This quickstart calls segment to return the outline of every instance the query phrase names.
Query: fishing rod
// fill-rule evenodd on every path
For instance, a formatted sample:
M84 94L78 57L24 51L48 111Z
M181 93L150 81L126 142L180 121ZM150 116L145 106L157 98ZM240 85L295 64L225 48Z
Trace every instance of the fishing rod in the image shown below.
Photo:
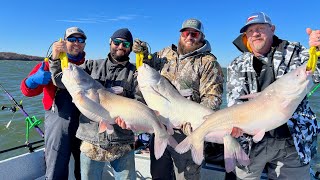
M0 154L9 152L15 150L22 148L26 148L27 146L29 149L30 154L32 152L34 152L34 150L43 146L43 144L41 144L37 146L31 146L37 144L44 142L44 140L40 140L35 142L31 142L28 144L22 145L15 147L3 150L0 151Z
M9 98L20 111L26 118L25 120L27 124L26 131L26 144L29 144L29 128L30 130L33 126L34 127L41 137L44 138L44 134L43 132L38 126L41 122L42 121L35 118L37 117L34 116L30 117L27 112L23 109L22 105L17 102L13 97L0 83L0 86L7 95Z

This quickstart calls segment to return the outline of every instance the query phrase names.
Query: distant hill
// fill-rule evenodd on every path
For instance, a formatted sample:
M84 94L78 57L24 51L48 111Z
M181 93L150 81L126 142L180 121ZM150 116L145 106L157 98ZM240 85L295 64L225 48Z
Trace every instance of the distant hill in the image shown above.
M0 52L0 60L13 60L30 61L43 61L44 59L44 57L32 56L23 54L19 54L11 52Z

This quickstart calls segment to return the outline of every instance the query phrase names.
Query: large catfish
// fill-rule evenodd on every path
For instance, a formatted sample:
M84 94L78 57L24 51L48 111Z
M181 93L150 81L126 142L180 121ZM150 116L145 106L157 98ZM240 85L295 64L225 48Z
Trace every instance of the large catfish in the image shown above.
M155 133L155 156L157 159L161 157L168 143L170 137L170 144L174 147L177 143L167 132L163 124L159 120L154 112L144 104L135 100L120 96L110 92L103 86L95 80L81 68L71 63L70 62L68 68L64 69L63 72L62 81L72 97L74 103L83 115L84 115L90 119L99 123L99 132L104 132L106 129L109 134L113 132L113 128L112 124L115 124L115 118L121 117L129 128L134 131L142 131L150 133Z
M180 125L185 122L191 122L192 129L196 129L205 121L204 117L215 112L211 109L198 103L189 100L182 96L178 90L174 88L174 86L158 72L146 64L143 64L138 70L138 77L137 77L140 90L142 92L144 99L149 107L154 110L160 113L161 121L166 125L170 134L173 133L173 128L180 128ZM231 132L221 132L213 132L208 136L205 137L205 140L210 142L219 143L231 144L231 146L227 146L224 150L226 154L234 154L239 163L243 165L249 165L249 159L248 157L240 146L240 144L231 136ZM203 158L194 158L195 162L199 164L201 163ZM200 137L199 143L204 143ZM203 144L201 147L203 152ZM184 152L188 151L184 148ZM231 171L232 167L231 170L227 169L227 171ZM195 141L197 138L195 136Z
M193 159L198 165L203 159L203 140L210 139L211 133L220 133L229 134L234 126L243 130L243 132L253 136L254 143L261 140L266 132L276 128L286 123L309 91L313 84L310 71L306 71L306 66L302 65L296 69L286 74L271 84L264 90L249 101L223 109L205 117L204 123L194 131L178 145L175 149L178 153L183 153L187 151L191 148ZM234 155L226 153L225 155L226 163L226 169L234 166ZM231 145L225 143L225 147Z

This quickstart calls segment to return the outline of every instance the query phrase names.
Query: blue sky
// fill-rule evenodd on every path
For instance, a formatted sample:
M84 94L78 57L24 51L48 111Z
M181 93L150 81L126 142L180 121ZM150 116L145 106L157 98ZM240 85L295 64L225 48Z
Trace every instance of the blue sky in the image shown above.
M301 42L304 46L308 46L308 37L305 32L306 27L316 28L320 29L319 13L320 1L281 1L277 0L259 1L255 0L205 1L194 0L174 1L175 0L147 1L143 0L137 1L131 1L127 0L119 1L84 1L80 0L76 1L70 0L43 1L37 0L30 1L6 0L2 0L1 5L0 52L14 52L31 55L41 56L45 56L48 48L51 43L63 36L66 28L73 26L78 26L86 32L88 38L86 48L87 58L92 59L104 58L109 51L109 47L108 40L114 31L120 28L126 27L130 29L134 37L148 42L151 46L152 52L157 51L173 43L176 44L180 35L179 30L183 21L189 18L196 18L202 21L204 25L206 38L210 43L212 47L212 52L218 59L221 65L225 67L237 56L241 53L233 46L232 42L239 34L239 30L243 26L248 15L254 12L262 11L269 15L276 27L276 35L283 39ZM133 52L130 57L132 62L136 61Z

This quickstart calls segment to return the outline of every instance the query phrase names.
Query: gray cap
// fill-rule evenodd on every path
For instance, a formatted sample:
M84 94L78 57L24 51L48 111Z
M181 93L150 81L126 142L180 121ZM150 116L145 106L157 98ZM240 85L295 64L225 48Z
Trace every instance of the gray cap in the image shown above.
M188 28L191 28L196 30L199 31L204 34L204 30L203 25L199 20L195 19L191 18L193 19L188 19L183 22L182 27L180 30L181 33L184 29Z
M271 19L264 13L262 12L256 12L258 13L254 13L249 16L246 21L246 24L241 28L240 33L241 33L245 32L248 26L252 24L268 24L272 25Z
M67 29L66 29L64 37L64 39L69 37L70 36L74 34L77 34L82 35L86 40L87 38L85 34L84 31L77 27L71 27Z

